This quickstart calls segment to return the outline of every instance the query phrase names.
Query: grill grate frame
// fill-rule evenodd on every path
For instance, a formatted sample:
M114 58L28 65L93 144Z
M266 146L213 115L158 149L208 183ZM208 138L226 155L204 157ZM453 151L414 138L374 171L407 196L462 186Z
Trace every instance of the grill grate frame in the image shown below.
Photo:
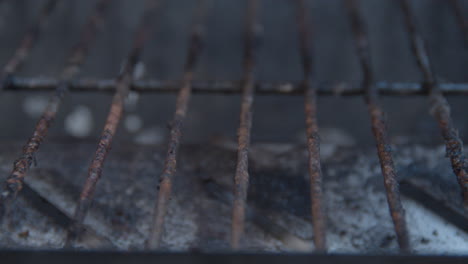
M191 92L218 93L242 93L238 145L238 162L235 179L236 185L233 212L231 245L233 249L239 249L243 229L244 215L248 183L248 152L252 122L252 107L254 94L279 94L304 95L308 143L310 155L311 194L316 250L326 251L326 232L321 202L319 142L315 100L318 95L364 95L372 118L372 124L387 189L388 200L402 252L410 251L399 194L386 133L384 118L378 102L378 95L429 95L436 120L440 125L454 171L463 190L465 205L468 204L468 181L466 173L466 164L461 141L450 117L450 108L443 94L468 95L468 84L438 83L432 69L423 39L416 29L414 18L406 0L400 0L415 59L424 75L424 83L376 83L373 78L368 55L367 37L364 30L363 19L359 14L356 1L347 0L350 19L356 40L357 52L364 75L363 83L315 83L311 62L311 55L307 48L310 44L307 25L302 1L298 1L301 52L303 59L304 81L297 83L281 83L255 82L254 61L259 32L256 15L257 0L249 1L244 52L244 81L200 82L193 81L193 73L197 56L200 51L201 23L197 23L193 30L182 85L178 82L150 80L133 80L133 73L144 44L149 36L150 18L157 1L152 2L143 15L133 48L128 56L125 68L115 80L96 80L75 78L91 44L98 33L98 25L103 18L105 6L109 4L110 0L102 0L96 5L95 12L84 27L80 40L70 55L59 79L19 78L14 76L17 69L27 60L27 56L47 24L47 20L58 0L50 0L45 6L34 27L29 30L2 72L1 84L3 89L13 91L26 90L30 91L56 89L47 109L37 125L33 136L23 150L23 156L16 161L3 193L0 206L4 208L3 217L7 217L9 201L13 199L21 189L26 174L57 113L61 100L67 91L111 91L115 93L109 115L83 190L70 232L69 242L77 236L92 198L92 193L100 176L105 157L108 152L123 111L123 100L131 89L141 92L179 92L165 166L162 176L161 189L159 190L152 234L148 243L148 248L157 248L161 237L166 204L170 194L171 178L175 172L181 129L188 105ZM467 28L458 0L450 1L466 39Z

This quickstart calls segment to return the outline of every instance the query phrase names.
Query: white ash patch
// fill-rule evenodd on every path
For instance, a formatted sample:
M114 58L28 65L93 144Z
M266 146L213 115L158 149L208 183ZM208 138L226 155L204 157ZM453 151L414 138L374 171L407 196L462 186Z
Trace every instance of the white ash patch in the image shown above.
M432 212L423 207L414 201L409 199L404 199L404 206L406 210L406 219L414 251L422 254L426 253L449 254L467 254L468 248L468 234L467 234Z
M129 112L135 111L137 107L139 99L139 95L137 92L131 91L130 91L124 101L125 107L125 109Z
M254 252L275 252L282 251L283 246L281 242L271 236L270 234L266 233L260 228L256 225L251 223L252 222L247 222L245 228L245 235L242 241L242 246L244 250ZM230 223L227 227L230 228Z
M181 251L188 250L194 243L196 236L198 226L194 217L195 213L192 211L196 208L193 206L180 206L179 204L183 202L173 200L170 201L167 211L166 222L162 242L164 247L170 249L177 249L177 251Z
M40 117L46 108L48 103L48 99L47 96L41 95L34 95L30 96L27 96L23 101L22 106L23 110L28 116L32 118L36 118Z
M336 253L398 253L398 245L387 203L379 161L374 149L370 149L366 154L358 153L354 157L358 160L346 162L340 159L338 153L349 153L357 151L351 148L337 148L333 155L323 159L325 202L328 218L328 231L327 235L329 251ZM444 220L414 201L402 196L412 248L416 254L462 254L468 252L468 235L458 228ZM393 147L393 154L396 167L407 166L415 162L423 162L429 171L442 165L450 167L450 163L445 156L445 146L428 147L413 145L404 147L400 146ZM294 161L287 163L285 155L286 151L272 151L272 146L267 147L272 152L262 151L263 147L254 144L252 151L256 165L267 166L274 160L275 166L288 168L292 164L296 164L298 159L306 160L307 152L302 151L302 155L298 154L299 150L289 152L289 157ZM310 220L306 221L291 215L285 214L273 217L274 221L289 230L294 234L305 239L312 233ZM282 250L288 250L286 241L282 241ZM279 146L278 150L286 149ZM308 172L303 172L306 177ZM288 222L287 218L293 219Z
M143 126L143 122L142 118L138 115L134 114L130 114L126 116L124 121L124 125L127 131L134 133L138 132Z
M133 79L136 80L143 78L146 72L146 68L144 63L141 61L135 65L135 66L133 74Z
M141 145L155 145L164 142L166 135L166 130L160 127L156 126L154 127L146 128L141 130L140 132L136 134L134 138L134 142Z
M372 186L366 186L366 182L377 174L375 166L371 165L374 158L365 157L361 157L349 171L348 175L336 174L337 180L325 180L325 200L329 223L329 241L330 252L351 253L358 253L373 252L381 250L380 247L387 237L393 236L393 227L387 207L384 193L374 191ZM396 243L393 237L388 246L387 250L393 251L396 250Z
M51 225L50 220L35 210L28 210L28 204L22 199L20 198L13 203L16 209L13 216L4 222L1 228L6 231L5 226L9 224L8 232L2 232L0 235L0 243L4 247L47 248L60 248L62 245L61 241L65 238L65 231L62 229ZM20 225L16 224L19 218L23 219ZM6 241L6 244L1 243Z
M91 110L86 106L82 105L78 105L73 109L71 113L69 113L65 119L64 125L67 132L71 135L78 138L83 138L89 136L93 128L93 116Z

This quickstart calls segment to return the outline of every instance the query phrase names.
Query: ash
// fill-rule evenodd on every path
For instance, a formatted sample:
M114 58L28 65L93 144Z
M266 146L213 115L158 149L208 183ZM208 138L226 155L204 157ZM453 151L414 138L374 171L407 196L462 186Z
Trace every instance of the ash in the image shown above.
M398 247L386 200L376 149L357 147L347 141L342 144L333 143L325 139L322 143L322 165L328 222L327 235L329 251L335 253L397 253ZM304 144L252 144L250 156L250 188L248 200L250 216L248 217L243 245L245 250L258 252L313 251L307 167L307 150ZM235 143L219 140L207 145L183 145L181 150L163 237L163 249L173 251L199 250L208 252L229 250L230 220L231 215L230 200L236 158ZM94 203L86 218L86 233L74 246L80 249L142 250L148 234L159 178L164 161L165 145L136 145L116 142L107 162L96 192ZM39 164L28 174L26 182L30 192L40 197L68 218L72 215L95 146L94 142L75 141L69 142L49 142L42 147L37 158ZM0 247L5 248L61 248L64 244L67 223L44 211L40 204L32 203L25 190L18 197L8 218L1 224ZM413 251L417 254L466 254L468 250L468 234L412 200L402 196ZM433 174L450 175L449 179L454 180L443 146L397 145L394 149L394 160L401 178L410 177L410 167L415 164ZM0 143L0 180L4 181L21 149L21 143Z

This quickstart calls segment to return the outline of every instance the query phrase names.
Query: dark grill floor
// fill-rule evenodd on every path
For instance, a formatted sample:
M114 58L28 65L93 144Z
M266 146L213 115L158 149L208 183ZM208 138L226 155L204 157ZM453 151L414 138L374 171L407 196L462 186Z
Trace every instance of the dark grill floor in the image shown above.
M322 147L326 203L330 225L328 229L330 251L336 253L384 253L397 252L397 246L386 203L379 166L373 150L354 152L354 147L339 146L349 144L349 139L344 139L340 145L324 142ZM251 192L249 199L254 216L248 219L246 237L246 250L266 251L271 252L308 250L312 244L307 188L298 188L306 182L306 148L302 145L274 144L255 144L252 148ZM194 145L184 146L181 151L181 161L163 238L163 247L174 251L193 249L210 252L229 249L230 206L221 197L231 194L229 187L235 162L235 151L229 147L235 142L224 142L220 144L206 146ZM98 185L95 202L86 221L89 228L84 240L79 244L84 248L143 249L143 243L147 233L157 180L154 176L161 168L164 157L165 146L145 146L123 143L115 146L105 169L102 184ZM36 192L66 214L71 215L89 163L89 153L94 147L94 142L79 141L46 144L37 159L39 164L32 170L26 184L32 189L21 193L17 202L10 233L2 233L0 246L11 248L59 248L63 245L65 234L63 222L68 220L48 211L44 215L45 202L30 204L38 198L29 192ZM418 254L464 253L467 247L468 235L413 201L403 196L412 245ZM397 168L402 178L430 173L447 178L449 182L456 182L444 157L443 147L404 146L398 145L401 150L395 157ZM7 174L21 144L1 143L1 175ZM204 186L209 177L222 187L220 197ZM258 219L258 215L268 215L268 220Z

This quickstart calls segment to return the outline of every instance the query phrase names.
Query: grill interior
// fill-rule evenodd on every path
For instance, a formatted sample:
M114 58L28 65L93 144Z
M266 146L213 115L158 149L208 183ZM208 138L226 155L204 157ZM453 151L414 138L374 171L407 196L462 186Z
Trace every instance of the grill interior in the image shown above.
M466 207L468 203L468 175L462 140L467 133L463 104L468 91L466 80L466 3L462 1L299 1L235 1L84 1L80 4L53 0L40 1L4 1L0 4L3 17L1 27L9 36L0 58L5 62L0 81L3 89L5 113L22 105L24 113L1 116L5 175L1 203L2 247L176 250L199 249L209 251L226 250L389 253L464 253L466 248ZM421 190L453 214L441 220L409 198L401 198L399 179L409 196ZM448 187L435 191L426 186L441 175ZM424 222L420 215L441 222L425 229L416 227ZM338 123L352 135L327 128ZM17 140L29 138L20 155ZM95 115L95 128L89 126L89 111ZM174 108L175 93L175 111L166 131L163 127ZM47 103L41 93L54 90ZM38 122L31 133L32 121L38 118ZM450 202L440 199L449 192ZM33 223L37 218L39 229L34 231ZM388 101L382 96L399 96ZM387 128L387 111L392 125ZM29 15L12 17L13 12ZM122 122L125 130L116 130ZM341 183L340 174L348 175Z

